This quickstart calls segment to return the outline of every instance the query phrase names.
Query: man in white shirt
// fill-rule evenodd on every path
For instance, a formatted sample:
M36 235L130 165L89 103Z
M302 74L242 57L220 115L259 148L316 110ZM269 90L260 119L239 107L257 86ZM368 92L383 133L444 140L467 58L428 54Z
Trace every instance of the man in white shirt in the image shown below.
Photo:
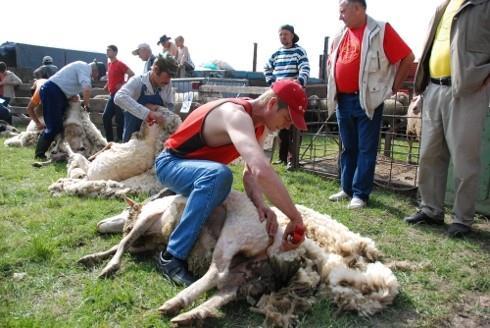
M169 111L174 111L174 96L172 88L171 77L175 76L177 68L177 64L174 58L163 56L158 56L153 65L151 71L138 76L133 76L115 95L114 101L124 112L123 142L127 142L133 133L139 130L143 121L163 123L165 115L155 111L157 107L161 106L166 107Z
M35 158L42 159L46 159L45 153L49 148L56 135L60 133L63 128L63 117L70 98L77 97L82 92L82 105L87 111L91 92L91 81L99 79L99 69L96 62L87 63L80 61L76 61L65 66L50 78L40 89L41 102L43 107L43 112L45 124L45 128L38 140L35 152Z

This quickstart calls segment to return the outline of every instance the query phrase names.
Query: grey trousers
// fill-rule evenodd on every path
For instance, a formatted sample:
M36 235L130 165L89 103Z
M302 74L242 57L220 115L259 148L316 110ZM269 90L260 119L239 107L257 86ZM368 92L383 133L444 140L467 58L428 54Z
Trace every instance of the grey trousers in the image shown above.
M453 209L453 222L470 226L473 222L478 191L478 179L481 167L480 158L482 131L490 100L490 90L489 86L469 96L454 98L451 87L429 84L423 95L422 127L419 174L419 189L421 197L421 208L424 213L433 218L444 216L443 207L445 195L449 161L451 160L454 166L455 194Z

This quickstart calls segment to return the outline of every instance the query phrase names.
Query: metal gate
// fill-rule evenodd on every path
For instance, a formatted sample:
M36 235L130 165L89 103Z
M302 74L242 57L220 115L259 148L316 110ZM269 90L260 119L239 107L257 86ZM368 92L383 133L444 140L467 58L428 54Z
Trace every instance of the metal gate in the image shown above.
M405 191L417 189L417 173L419 157L419 141L414 137L407 137L407 122L411 121L421 125L420 116L407 116L408 103L409 97L402 104L399 94L390 103L385 102L382 126L379 137L379 143L377 160L375 172L375 184L387 189ZM335 117L327 118L327 112L326 99L310 96L306 117L308 128L307 132L297 132L295 149L297 150L292 164L296 164L296 168L331 178L340 178L339 158L342 147L339 135L337 122Z

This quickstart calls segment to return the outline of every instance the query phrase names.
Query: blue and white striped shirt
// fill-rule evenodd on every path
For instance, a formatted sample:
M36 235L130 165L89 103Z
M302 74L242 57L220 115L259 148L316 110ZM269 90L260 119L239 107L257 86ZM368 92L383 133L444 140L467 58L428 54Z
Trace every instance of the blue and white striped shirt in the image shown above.
M270 86L274 81L288 78L297 79L304 86L306 83L310 73L310 68L308 58L305 50L296 44L295 44L290 48L281 48L274 53L266 63L264 67L264 72L266 81Z

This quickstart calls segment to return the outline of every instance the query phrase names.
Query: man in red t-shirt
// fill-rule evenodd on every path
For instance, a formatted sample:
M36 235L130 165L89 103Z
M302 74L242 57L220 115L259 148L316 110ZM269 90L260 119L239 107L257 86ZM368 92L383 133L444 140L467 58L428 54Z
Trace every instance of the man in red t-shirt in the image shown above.
M340 160L341 172L341 191L328 198L333 201L350 198L349 210L365 207L372 189L384 100L396 92L408 73L408 69L414 58L412 51L389 24L377 21L366 14L366 2L362 0L341 0L340 5L340 18L345 24L345 28L333 41L329 61L328 103L330 112L336 109L340 135L343 147Z
M107 72L107 82L103 89L110 91L110 98L106 106L103 115L103 124L107 141L114 141L112 120L115 115L116 123L117 141L122 141L122 137L124 124L124 118L122 110L114 102L114 97L117 92L125 82L129 78L134 75L133 71L125 64L117 59L118 48L114 45L109 45L107 48L106 53L109 60Z

